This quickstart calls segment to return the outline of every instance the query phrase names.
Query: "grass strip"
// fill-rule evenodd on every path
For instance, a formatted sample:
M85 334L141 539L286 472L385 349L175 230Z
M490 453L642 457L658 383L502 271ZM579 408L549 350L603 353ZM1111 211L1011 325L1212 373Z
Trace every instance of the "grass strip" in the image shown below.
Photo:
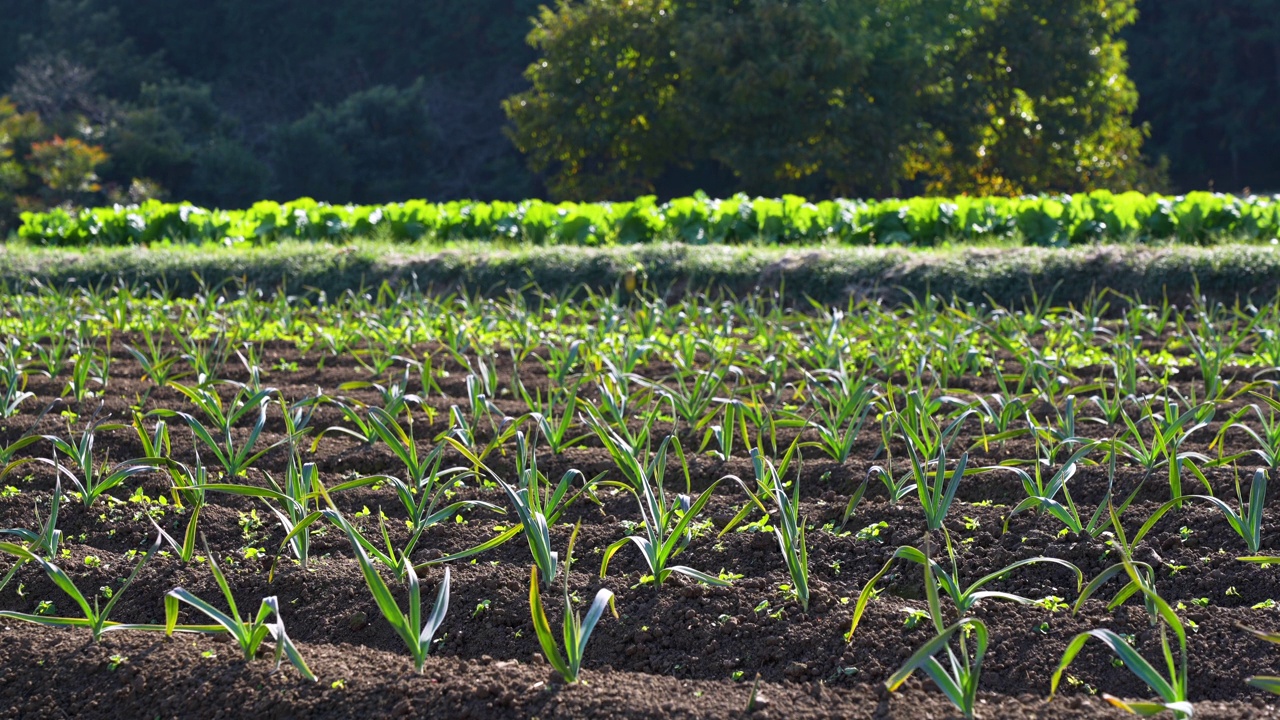
M197 247L50 249L13 244L0 246L0 283L12 291L39 284L97 286L120 282L185 295L226 282L242 282L256 288L299 293L311 288L331 295L374 288L385 282L436 292L465 291L490 295L535 286L560 293L579 285L598 290L644 286L671 295L707 290L725 290L735 294L776 291L796 299L807 297L829 304L864 295L895 303L929 293L975 301L990 298L1006 306L1021 306L1037 294L1061 303L1076 302L1104 288L1149 300L1186 301L1196 289L1212 300L1269 299L1280 290L1280 254L1270 245L1235 244L1209 247L1105 245L1063 249L1020 247L973 247L924 250L889 247L839 247L706 246L671 243L603 248L496 246L489 244L424 245L358 241L347 244L288 242L260 248L201 248Z

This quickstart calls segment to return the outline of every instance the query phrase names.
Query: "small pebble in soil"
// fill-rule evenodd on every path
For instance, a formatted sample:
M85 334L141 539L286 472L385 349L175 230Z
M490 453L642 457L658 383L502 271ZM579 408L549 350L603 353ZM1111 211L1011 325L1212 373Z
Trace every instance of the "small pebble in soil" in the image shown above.
M786 668L784 673L789 679L796 680L804 677L808 672L808 667L806 663L798 662L791 662Z

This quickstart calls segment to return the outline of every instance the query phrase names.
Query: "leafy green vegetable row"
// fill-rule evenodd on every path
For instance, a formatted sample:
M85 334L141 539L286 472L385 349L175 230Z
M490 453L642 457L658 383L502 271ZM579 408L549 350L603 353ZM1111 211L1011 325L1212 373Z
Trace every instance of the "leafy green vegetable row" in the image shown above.
M267 243L285 239L342 240L357 236L381 235L398 240L475 241L503 240L541 244L599 245L644 243L664 240L694 243L801 243L833 240L850 244L893 244L919 246L979 240L1015 241L1043 247L1106 241L1209 243L1225 239L1268 240L1280 235L1280 203L1277 196L1237 196L1201 192L1172 196L1096 191L1088 194L1020 197L965 197L870 201L839 199L811 203L798 196L712 199L700 194L660 203L652 196L617 203L483 202L461 201L436 203L420 200L369 206L338 206L302 199L286 203L263 201L245 210L212 210L151 200L137 206L24 213L18 236L33 244L66 246L180 243Z

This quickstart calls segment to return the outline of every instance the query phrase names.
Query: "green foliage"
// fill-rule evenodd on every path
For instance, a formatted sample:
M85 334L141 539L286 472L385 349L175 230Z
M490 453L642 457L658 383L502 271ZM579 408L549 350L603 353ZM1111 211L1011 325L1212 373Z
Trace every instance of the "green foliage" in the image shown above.
M563 599L564 604L563 637L564 650L562 654L552 633L541 599L538 580L538 566L532 567L531 573L529 601L534 628L545 658L567 683L577 683L589 638L606 608L612 610L616 619L618 615L614 603L614 594L607 588L599 588L585 618L574 610L568 584L574 544L580 527L580 523L574 527L565 556Z
M1000 591L982 590L991 582L1004 579L1015 569L1034 564L1055 564L1073 571L1076 576L1078 590L1082 584L1082 571L1072 563L1056 558L1041 556L1019 560L980 578L966 587L962 586L953 552L949 552L952 568L948 571L930 556L931 546L926 545L924 550L911 546L900 546L894 551L880 571L865 584L857 599L849 631L844 635L846 643L851 641L869 602L875 597L877 584L889 571L896 561L900 559L921 565L924 570L926 589L932 599L940 587L953 602L959 615L967 614L979 601L986 599L1010 601L1025 605L1034 604L1035 599Z
M1117 34L1135 20L1134 0L987 0L965 4L950 18L953 35L932 59L940 102L925 112L936 133L935 140L922 146L910 171L923 173L928 191L1011 195L1032 191L1067 191L1147 185L1156 178L1138 162L1143 133L1130 122L1139 97L1126 74L1127 63Z
M515 127L512 137L536 170L547 174L551 194L570 199L603 199L654 191L666 173L707 163L730 171L735 185L751 192L880 195L897 192L904 182L934 192L1017 194L1028 191L1073 191L1130 186L1141 177L1141 132L1129 122L1137 100L1116 33L1134 20L1133 0L988 0L972 3L913 0L807 0L783 4L761 0L607 2L591 0L543 9L528 40L541 56L525 71L532 88L508 99L504 106Z
M120 428L124 425L103 423L95 421L82 432L80 440L49 435L43 437L52 444L55 451L53 459L38 459L53 468L60 477L65 477L76 490L83 505L87 510L100 497L132 477L149 471L163 462L154 459L140 458L112 465L106 460L99 461L95 460L94 446L97 433ZM61 453L69 462L64 464L56 458Z
M407 556L401 558L400 567L395 569L406 578L408 586L408 613L401 610L386 582L382 579L365 550L364 541L349 523L335 513L332 516L347 534L367 585L382 614L408 648L414 661L415 670L421 673L430 651L433 640L447 613L451 591L451 570L446 567L431 611L424 620L421 613L423 608L419 578Z
M926 78L937 19L950 3L922 3L915 1L821 0L781 3L766 0L716 0L712 2L684 2L677 14L676 50L682 66L681 110L693 130L696 145L711 161L730 170L740 186L750 192L773 194L797 192L861 196L898 192L908 146L917 141L924 96L901 77Z
M511 137L536 171L549 174L548 185L557 196L585 199L625 197L652 191L650 180L672 161L692 149L676 98L682 67L671 38L676 2L657 0L619 3L608 0L588 0L582 3L560 2L555 8L543 7L528 40L543 56L524 73L534 89L505 100L504 109L516 125Z
M974 717L977 701L976 697L983 663L988 645L988 631L984 621L972 618L963 618L954 624L940 631L938 635L917 650L897 672L886 681L885 685L891 692L897 690L917 669L921 669L929 676L948 699L967 718ZM962 638L967 634L974 635L974 654L970 657L965 641L961 640L959 653L950 645L955 638ZM945 650L949 665L944 665L935 658Z
M1149 575L1140 574L1138 566L1131 561L1127 554L1122 553L1122 568L1137 591L1141 591L1146 601L1154 623L1159 624L1162 653L1168 675L1167 679L1133 648L1132 644L1113 630L1095 629L1079 633L1072 638L1051 680L1049 701L1056 694L1061 678L1089 639L1095 638L1103 642L1133 674L1159 696L1159 700L1149 701L1125 700L1103 693L1103 697L1113 706L1148 717L1166 710L1173 712L1176 718L1192 717L1193 707L1189 701L1188 646L1185 628L1181 620L1170 606L1155 591ZM1168 637L1168 630L1173 630L1178 645L1179 653L1176 659Z
M34 112L20 112L15 104L5 97L0 97L0 232L6 231L17 211L43 210L65 202L86 202L99 188L96 170L109 158L102 148L77 137L61 137Z
M83 618L56 617L5 610L0 612L0 617L14 619L54 627L80 627L89 629L95 642L100 642L103 634L110 631L125 630L174 631L174 626L117 623L108 620L112 610L144 566L159 548L161 541L158 536L122 584L110 594L106 606L100 607L98 595L94 595L91 603L65 572L52 562L34 553L28 547L0 541L0 551L17 558L19 565L29 562L37 564L45 571L50 580L73 600L81 610ZM183 626L183 632L191 629Z
M808 611L810 596L808 549L806 539L805 518L800 515L800 483L798 477L793 481L789 497L779 472L767 458L762 457L759 449L752 449L752 460L756 468L758 484L770 483L770 492L779 510L773 519L777 524L774 529L791 581L791 591L800 603L804 611Z
M242 618L227 580L206 543L205 552L209 567L229 609L229 614L225 613L181 587L176 587L169 591L164 598L166 621L162 629L170 635L178 628L179 603L185 603L215 622L214 626L198 626L187 630L217 633L226 632L241 650L246 661L254 660L262 648L262 644L270 637L274 645L274 659L278 669L285 656L304 678L313 681L318 680L286 633L277 596L264 597L257 613L250 619Z
M1229 240L1266 241L1280 233L1280 201L1275 197L1194 193L1181 197L1100 191L1084 194L1012 198L975 197L808 201L801 197L753 198L740 194L719 201L700 194L659 203L651 196L615 203L485 202L432 202L417 200L382 205L338 206L302 199L288 203L261 201L242 211L213 210L149 200L137 206L116 206L74 211L58 208L41 213L23 213L18 235L32 244L65 246L185 243L259 244L291 239L339 242L371 235L402 241L509 241L534 244L601 245L680 241L696 244L733 243L806 244L830 241L853 245L935 246L950 242L996 241L1059 247L1104 242L1172 242L1206 244Z
M518 88L520 71L532 58L532 50L522 42L537 0L470 0L464 3L429 3L395 0L374 5L342 0L317 8L233 0L181 5L159 0L33 0L6 10L4 27L0 27L0 94L11 88L22 109L67 105L66 98L96 108L92 122L115 160L103 169L103 185L126 190L135 178L152 178L174 197L222 207L242 207L279 191L339 202L352 201L327 176L310 175L317 182L297 191L296 160L294 125L321 119L327 137L333 138L327 118L384 91L403 93L420 81L429 89L439 129L450 143L427 164L416 151L380 158L399 170L385 176L389 183L416 189L372 198L381 201L419 195L435 197L521 197L537 192L530 175L502 131L501 99ZM356 139L356 156L344 158L366 186L382 183L377 167L365 166L370 145L409 145L416 136L413 128L375 122L363 125L367 132L338 139ZM197 122L212 98L218 121L214 127ZM252 28L273 28L267 43ZM381 187L355 188L378 193Z
M966 718L974 717L977 690L988 643L989 634L985 623L978 619L963 617L950 626L946 626L933 573L933 562L925 554L924 580L930 618L938 634L909 657L905 663L884 684L890 692L896 691L917 669L923 669L943 693ZM945 649L949 666L944 666L936 658ZM972 657L968 646L971 635L974 644ZM952 646L953 639L959 642L958 653Z
M224 207L246 207L269 192L269 168L243 141L241 124L217 104L208 85L190 82L163 81L144 84L136 102L123 111L121 120L107 130L105 142L114 159L104 168L104 174L122 183L134 178L149 178L171 193L186 197L196 197L211 204Z
M272 157L278 191L285 196L312 195L337 201L367 203L424 196L434 189L433 171L439 132L429 115L424 84L419 81L404 89L381 85L353 94L334 107L318 107L297 121L277 129L273 138Z

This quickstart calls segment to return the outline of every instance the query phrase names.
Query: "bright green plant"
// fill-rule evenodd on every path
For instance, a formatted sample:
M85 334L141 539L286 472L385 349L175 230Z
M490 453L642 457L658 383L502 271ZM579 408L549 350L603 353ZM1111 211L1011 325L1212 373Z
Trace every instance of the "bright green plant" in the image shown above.
M1042 465L1039 461L1034 464L1034 476L1019 468L1003 468L1018 473L1028 497L1020 502L1005 516L1004 531L1007 532L1010 520L1019 513L1036 508L1043 509L1066 526L1071 532L1080 533L1085 532L1086 526L1071 496L1067 483L1073 477L1081 463L1097 445L1085 441L1053 475L1047 483L1042 480ZM1087 526L1093 529L1104 515L1105 503L1099 506ZM1060 492L1064 498L1060 501L1056 498Z
M95 396L91 387L91 383L96 383L100 387L105 386L109 375L110 356L94 348L91 344L84 343L78 346L76 355L72 359L70 376L62 394L63 397L71 396L76 403L83 403L87 398Z
M1107 611L1114 610L1140 591L1140 583L1128 579L1130 565L1149 586L1154 583L1154 570L1148 563L1132 560L1133 552L1136 542L1130 542L1120 520L1120 509L1108 503L1107 507L1111 530L1111 537L1106 544L1120 553L1122 560L1103 570L1088 583L1080 593L1072 609L1073 614L1078 613L1085 603L1113 578L1119 577L1126 580L1121 589L1107 604ZM1148 597L1144 596L1144 601L1150 614L1155 615L1155 607Z
M808 423L820 437L814 444L835 461L841 463L847 461L870 413L876 393L875 381L866 375L859 373L855 379L846 372L842 360L840 369L806 373L806 386L812 396L811 400L814 416Z
M702 243L738 242L758 238L770 243L833 241L863 245L878 241L907 246L992 239L1046 245L1090 238L1160 240L1201 243L1240 233L1264 241L1280 233L1271 195L1238 196L1201 192L1176 197L1103 191L1028 196L1015 189L1012 196L970 194L863 201L836 199L806 202L804 198L679 197L660 204L650 197L626 202L560 204L539 200L516 202L431 202L415 200L377 205L329 205L305 198L285 203L262 201L242 210L215 210L149 200L139 206L121 205L70 212L60 206L24 215L17 235L33 244L66 246L228 242L268 244L284 240L340 241L377 232L397 240L436 239L490 241L500 237L550 245L636 244L679 238ZM1168 302L1154 307L1133 302L1130 324L1136 332L1161 337L1179 313ZM1051 310L1045 298L1036 297L1016 328L1034 328ZM391 353L404 343L393 335L381 346L379 361L361 359L374 371L396 361ZM1233 340L1204 341L1207 362L1235 344ZM631 88L644 113L653 110L650 89ZM584 124L583 130L612 143L619 137ZM572 66L553 62L548 67L566 69L566 83L578 78ZM581 112L581 102L563 102L566 112ZM605 162L611 172L635 163ZM643 148L645 141L620 140L627 147ZM625 128L622 132L653 133L653 128ZM635 114L617 113L619 123L628 123ZM566 149L557 157L590 155ZM1089 154L1102 158L1116 155L1108 150ZM650 76L668 78L672 67ZM1063 154L1074 174L1076 159ZM633 32L633 20L625 18L626 33ZM581 22L579 26L592 32L594 22ZM623 8L623 12L644 13L642 8ZM602 42L601 54L616 51ZM1106 84L1106 71L1093 83ZM565 195L587 195L592 193L570 190ZM777 144L761 142L755 147L772 148ZM578 90L599 94L582 83ZM610 82L607 73L599 72L601 82ZM566 174L583 170L575 165Z
M663 584L673 573L687 576L699 582L714 585L728 585L727 581L683 565L672 565L672 561L692 540L690 525L710 500L715 489L724 479L715 481L695 499L682 494L668 503L663 483L663 474L667 463L668 446L679 448L679 443L669 436L647 462L642 461L638 453L609 428L600 424L594 426L627 479L627 483L619 485L636 497L640 509L644 535L628 535L607 547L603 556L600 574L604 578L611 557L629 542L639 549L650 571L655 587ZM686 474L689 468L682 461Z
M143 458L126 461L113 466L106 462L95 463L93 451L97 432L118 429L124 425L91 422L81 435L79 441L48 435L44 436L56 450L71 461L70 466L59 462L56 455L51 459L39 461L49 465L61 476L67 478L76 490L84 507L89 509L99 497L118 486L130 478L153 469L164 462L153 459Z
M1068 448L1085 441L1079 435L1077 429L1077 415L1074 396L1068 396L1063 410L1053 407L1054 417L1043 425L1038 423L1029 411L1026 416L1028 425L1032 430L1037 442L1038 448L1042 443L1048 450L1049 463L1055 463L1057 459L1057 451Z
M863 484L858 490L862 491L854 494L860 499L863 489L872 476L878 477L885 487L888 498L891 504L896 504L916 490L918 486L914 472L910 468L896 478L882 466L876 465L869 469Z
M92 604L64 571L48 559L32 552L30 548L12 543L0 542L0 551L15 557L21 563L33 563L40 566L52 581L79 606L83 614L80 618L58 617L4 610L0 612L0 616L48 626L61 627L80 627L89 629L95 642L99 642L104 633L121 630L165 631L167 626L159 625L115 623L109 620L110 613L145 565L161 545L158 537L121 585L111 594L105 606L100 607L98 595L94 595Z
M542 570L545 582L550 588L557 574L558 554L551 549L550 527L571 503L600 480L603 474L590 481L578 470L569 469L553 489L548 479L538 470L535 448L537 438L527 439L522 431L515 434L517 447L515 455L517 475L516 486L508 483L484 465L459 443L450 439L458 451L485 469L506 494L521 523L517 527L508 529L497 537L477 547L448 557L454 559L472 555L497 546L520 531L525 535L536 567ZM583 479L583 487L572 495L567 494L575 479Z
M322 395L317 399L317 403L330 403L336 406L342 414L345 421L353 425L355 429L337 425L325 428L316 434L311 445L311 451L315 452L322 438L326 435L332 433L338 433L350 436L367 445L371 445L378 440L379 436L372 423L365 416L360 414L359 409L362 405L353 400L337 399Z
M204 386L189 387L174 383L173 387L184 395L201 410L213 429L212 434L203 423L188 413L168 411L152 411L163 415L174 414L185 420L195 437L210 449L230 480L242 476L255 462L272 449L286 441L280 440L255 452L255 446L266 424L268 406L273 389L266 388L252 391L240 387L228 404L224 402L215 390ZM237 443L233 435L233 429L240 420L256 410L257 417L243 443Z
M1078 614L1085 602L1091 598L1108 582L1113 578L1118 577L1126 581L1121 590L1105 605L1108 611L1114 610L1140 591L1139 584L1129 580L1124 562L1119 562L1105 569L1092 579L1080 592L1076 601L1072 607L1073 614ZM1154 583L1154 571L1149 564L1138 561L1130 561L1131 565L1141 574L1147 584ZM1149 612L1154 612L1154 606L1144 597ZM1121 553L1126 551L1121 543Z
M929 613L938 634L914 653L884 684L890 692L896 691L917 669L922 669L961 713L967 718L974 717L977 691L983 663L988 646L988 629L981 620L963 617L955 623L945 627L939 599L930 564L925 562L924 567ZM937 660L936 656L945 650L948 662L946 666ZM971 657L968 647L970 636L974 642L974 651ZM958 651L951 646L954 639L959 645Z
M60 509L63 495L60 478L55 478L55 484L51 497L48 515L42 519L40 515L38 501L35 506L38 531L33 531L20 528L12 528L0 530L0 534L7 534L16 536L28 543L28 549L39 551L42 556L51 559L56 557L63 532L57 528Z
M170 336L176 340L183 350L182 356L191 369L191 374L195 375L195 388L207 389L216 382L232 351L231 344L226 333L218 333L206 339L183 333L170 325L168 329ZM212 317L206 317L206 321L213 321ZM214 418L210 415L210 420L217 424ZM211 293L205 297L217 297ZM198 406L202 403L193 399ZM173 386L181 389L177 384Z
M399 580L403 575L405 562L413 552L422 534L421 529L414 532L402 548L398 551L392 540L386 525L386 517L380 510L378 514L378 527L382 548L370 540L357 528L346 520L336 508L327 490L316 479L317 493L325 500L327 507L311 513L296 523L282 541L281 550L291 545L298 536L309 531L311 525L320 520L327 520L355 538L366 552L392 571Z
M777 507L774 531L779 543L791 581L791 590L807 613L810 597L809 574L809 563L805 533L804 519L799 516L799 477L792 481L790 496L779 473L772 463L760 453L758 449L752 449L752 460L756 467L758 481L766 480L771 486L771 494Z
M613 555L630 541L639 549L655 586L660 586L673 574L680 574L702 583L713 585L729 585L728 581L684 565L672 564L673 558L686 548L691 539L690 524L706 505L720 481L716 481L695 499L680 494L670 505L665 505L658 495L648 488L639 492L629 488L639 501L644 529L644 535L630 535L609 545L605 550L600 572L601 578L607 574L608 564Z
M535 356L546 372L548 378L555 387L564 387L568 384L570 375L579 364L582 357L584 344L582 340L570 340L567 345L553 344L546 346L546 358Z
M381 409L392 418L397 418L409 410L409 403L421 404L422 398L418 395L407 391L411 368L407 364L402 374L397 381L384 385L377 383L365 381L355 381L344 383L337 388L342 392L349 392L353 390L374 389L382 403Z
M1222 426L1209 447L1222 447L1226 433L1233 429L1238 429L1251 437L1257 446L1250 450L1256 455L1272 470L1280 469L1280 420L1275 413L1280 410L1280 401L1257 393L1252 393L1269 406L1270 412L1265 416L1257 404L1250 404L1233 414ZM1258 426L1257 431L1241 420L1251 411L1254 415ZM1237 460L1239 455L1222 459L1228 461Z
M997 443L1002 447L1006 441L1029 434L1032 430L1028 427L1020 428L1014 427L1014 422L1021 420L1025 417L1027 410L1026 398L1018 396L997 393L986 397L979 395L967 406L975 412L982 424L982 437L969 446L971 451L981 446L985 452L989 452L991 443ZM988 434L988 425L993 432Z
M522 431L515 434L517 445L515 456L517 467L517 484L512 486L487 467L459 443L452 443L457 450L479 467L504 489L521 519L520 523L505 529L496 536L474 547L423 563L420 567L448 562L473 556L501 545L520 534L525 534L537 566L541 568L553 567L550 548L550 527L556 523L567 508L584 495L593 499L593 489L605 476L604 472L588 480L579 470L569 469L555 485L538 469L535 451L536 435L527 438ZM572 483L578 479L584 480L582 487L571 493ZM531 522L524 522L525 512L529 517Z
M721 422L716 424L708 424L699 451L703 452L714 442L716 448L712 453L720 460L726 462L732 457L733 449L739 436L745 441L750 441L746 425L747 417L753 413L748 405L740 399L716 398L712 401L721 406Z
M0 343L0 419L6 419L16 415L24 401L36 395L26 391L27 377L14 354L14 350L8 342Z
M1200 370L1204 385L1204 397L1207 402L1215 403L1227 398L1227 389L1233 380L1223 374L1224 368L1230 363L1241 345L1249 336L1260 315L1247 318L1241 327L1239 316L1226 324L1220 316L1221 305L1208 306L1200 295L1197 281L1193 294L1193 304L1190 312L1176 315L1179 336L1185 339ZM1198 324L1194 329L1188 324L1192 319ZM1237 393L1246 391L1250 385Z
M413 423L411 415L409 419L410 431L406 431L390 413L382 408L373 407L368 409L368 417L369 425L379 439L386 443L389 449L404 466L406 471L405 484L416 491L431 490L438 473L441 459L438 451L442 446L425 455L418 452L416 441L411 432Z
M1122 395L1120 381L1110 385L1112 394L1108 395L1105 385L1100 393L1089 397L1089 402L1097 408L1101 418L1109 427L1121 422L1121 416L1125 414L1125 405L1136 401L1132 395Z
M35 510L37 530L33 531L25 528L14 528L0 529L0 535L13 535L25 541L27 550L53 561L57 556L62 537L62 531L57 528L63 494L60 478L56 478L47 516L42 517L39 510L39 502L35 506ZM4 588L26 562L20 557L0 581L0 589Z
M64 327L41 338L34 347L36 356L43 367L41 373L50 379L56 379L61 373L70 354L71 339Z
M319 485L317 466L313 463L303 463L299 455L291 454L283 484L278 483L267 473L268 484L286 500L277 504L267 503L269 509L276 517L287 535L293 535L287 544L295 559L306 569L310 558L311 538L310 527L305 527L298 534L293 534L294 529L310 514L310 508Z
M577 683L588 640L606 608L613 605L613 592L605 588L599 589L585 617L575 612L569 590L569 569L571 565L573 549L580 525L575 527L566 552L564 578L564 616L562 638L565 650L562 654L552 633L540 596L537 566L531 569L529 600L534 629L545 658L567 683ZM616 608L613 613L617 618Z
M148 434L145 429L143 422L143 416L135 411L133 419L132 426L143 448L143 457L150 459L159 459L171 457L171 437L165 420L161 419L156 421L152 433Z
M666 385L636 376L635 381L640 385L651 390L665 401L671 410L673 420L678 428L681 421L691 428L700 427L712 414L712 407L717 396L725 382L725 370L719 368L705 369L682 365L677 360L676 371L671 375L675 385Z
M446 447L457 442L450 437L426 454L420 454L413 439L394 421L378 415L384 411L373 407L370 417L379 417L374 423L379 433L405 465L407 471L405 479L390 475L378 475L366 476L337 485L329 492L339 492L355 488L385 483L391 485L407 514L413 537L411 547L426 529L467 509L479 507L501 512L500 508L488 502L476 500L461 500L447 503L463 478L476 470L459 467L441 468Z
M599 375L597 388L600 396L599 409L584 401L579 402L583 410L582 421L599 436L601 431L595 429L597 425L609 427L627 444L634 447L648 446L651 429L658 416L660 405L649 401L654 393L651 389L653 384L641 385L641 392L633 392L631 384L638 376L621 372L606 363L608 371ZM641 417L641 422L637 428L631 428L630 420L637 416ZM647 406L645 413L640 411Z
M479 371L468 375L465 381L469 412L465 413L457 404L450 407L451 426L448 435L460 441L482 458L507 439L501 431L501 427L506 424L505 415L491 399L497 395L496 370L482 360L477 363ZM485 432L494 438L482 449L478 440Z
M911 675L916 669L923 669L948 699L967 718L973 718L977 701L976 697L982 664L988 647L988 631L981 619L963 618L941 632L910 656L904 665L887 680L885 685L891 692L897 690ZM951 647L952 640L963 635L972 635L975 647L972 658L963 644L958 652ZM949 664L944 666L935 656L945 650Z
M1060 566L1075 572L1078 591L1083 583L1083 573L1077 566L1065 560L1042 556L1020 560L982 577L965 587L960 582L954 556L952 554L952 568L949 572L926 552L912 546L899 546L879 572L865 584L856 602L850 629L845 635L846 642L850 642L869 602L876 595L876 585L888 572L896 560L903 559L923 566L926 579L926 592L937 592L929 583L937 583L952 601L961 617L969 612L975 604L984 599L1006 600L1025 605L1034 604L1037 600L1009 593L981 589L992 582L1003 579L1013 570L1030 565L1046 563Z
M434 605L424 624L419 577L407 557L401 558L400 574L406 578L408 586L408 613L402 611L387 584L378 573L365 549L365 542L346 521L337 522L347 534L367 585L384 617L406 645L413 659L415 670L421 674L435 637L447 614L450 596L450 569L446 566Z
M925 463L910 439L907 444L908 452L916 487L926 519L926 524L929 530L936 530L940 529L954 499L959 484L965 473L968 460L968 453L962 454L954 469L948 473L946 467L946 451L944 446L939 447L936 460L932 463ZM932 481L930 479L929 464L934 465Z
M520 379L518 374L513 374L513 381L518 395L522 399L529 411L518 423L525 418L531 419L538 427L553 453L558 454L582 441L587 435L572 436L572 431L577 413L579 387L583 379L579 378L568 384L558 385L548 389L545 396L539 387L531 394Z
M496 387L489 387L496 379L496 370L490 370L486 363L480 361L481 375L472 374L467 377L466 386L470 412L465 414L457 404L449 408L450 429L437 440L450 437L460 442L476 456L482 460L510 439L517 425L501 411L491 399L492 395L485 392L487 386L491 392L496 392ZM487 443L481 444L480 439L486 433L490 438Z
M178 354L165 352L162 339L158 341L150 326L144 325L141 330L145 346L144 351L125 344L124 348L139 364L143 371L143 376L156 387L164 387L184 377L189 373L179 371L176 366L181 358Z
M1123 700L1104 693L1104 699L1119 708L1143 715L1152 715L1168 710L1181 719L1193 715L1193 707L1189 701L1186 633L1182 622L1174 611L1155 591L1147 577L1139 573L1138 568L1125 556L1122 560L1123 570L1154 610L1153 621L1160 623L1161 647L1168 677L1163 676L1120 635L1108 629L1096 629L1079 633L1071 639L1051 680L1050 701L1056 693L1061 677L1089 639L1097 639L1106 644L1125 666L1160 698L1153 701ZM1178 643L1179 656L1176 660L1167 634L1171 629Z
M209 551L206 543L205 552L207 562L229 608L229 615L179 586L171 590L165 596L166 623L163 628L169 636L176 630L180 602L185 603L214 621L217 625L203 631L228 633L240 648L246 661L252 661L259 653L264 642L270 637L274 645L274 657L277 669L285 656L302 676L311 681L317 680L286 632L276 595L262 599L258 612L251 620L243 619L238 610L233 593L213 554Z
M1206 402L1180 412L1178 404L1166 400L1162 413L1150 403L1146 406L1142 420L1151 428L1152 438L1149 444L1143 439L1137 423L1125 415L1123 419L1128 429L1128 435L1114 441L1113 452L1117 449L1122 450L1145 470L1143 481L1150 477L1156 469L1167 466L1171 495L1177 507L1181 507L1183 463L1178 461L1183 458L1190 458L1208 463L1209 458L1199 453L1181 451L1181 447L1193 433L1208 426L1214 414L1214 404Z
M975 412L972 408L963 407L944 417L945 426L934 417L942 412L943 405L940 399L927 398L917 376L914 380L917 387L904 392L905 406L899 410L892 387L878 403L891 429L899 433L904 441L922 458L933 458L950 450L957 439L966 419Z
M1248 503L1244 501L1238 475L1235 486L1237 497L1238 510L1219 498L1209 495L1185 495L1174 498L1163 504L1153 512L1134 535L1131 546L1136 546L1165 514L1188 500L1206 501L1219 510L1229 526L1244 540L1250 554L1255 556L1261 547L1262 535L1262 522L1268 481L1265 469L1259 468L1255 473L1251 484ZM1193 464L1186 463L1196 474L1201 473ZM1199 475L1207 488L1209 482Z

